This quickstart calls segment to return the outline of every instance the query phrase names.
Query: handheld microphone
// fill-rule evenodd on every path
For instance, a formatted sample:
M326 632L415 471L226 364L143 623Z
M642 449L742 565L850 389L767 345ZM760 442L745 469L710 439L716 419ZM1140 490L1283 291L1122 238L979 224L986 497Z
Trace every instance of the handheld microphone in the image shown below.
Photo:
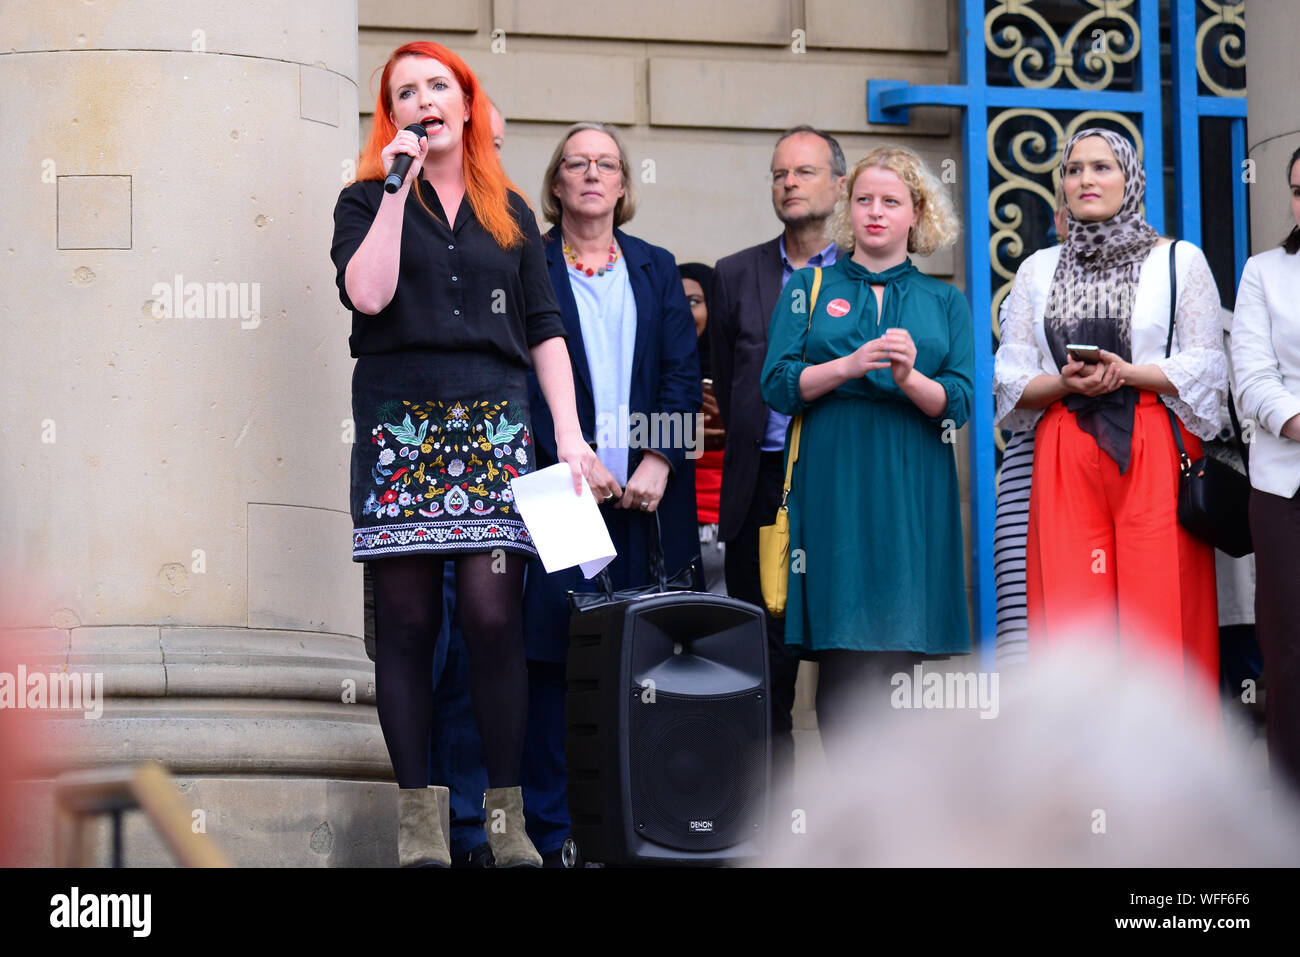
M414 159L410 154L400 153L395 156L391 169L384 182L384 188L387 193L395 193L401 186ZM412 124L404 128L419 138L427 137L427 132L423 124Z

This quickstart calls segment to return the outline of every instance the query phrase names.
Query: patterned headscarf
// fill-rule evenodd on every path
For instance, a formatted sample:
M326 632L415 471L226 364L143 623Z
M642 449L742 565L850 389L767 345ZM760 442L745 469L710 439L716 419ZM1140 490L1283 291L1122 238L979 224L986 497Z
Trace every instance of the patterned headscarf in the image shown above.
M1090 128L1076 133L1067 143L1062 155L1060 174L1063 182L1066 166L1075 145L1082 139L1093 135L1105 140L1114 154L1124 178L1124 192L1119 210L1109 219L1093 222L1079 221L1067 207L1068 229L1048 296L1047 321L1050 340L1053 328L1064 336L1062 343L1081 341L1074 335L1087 325L1085 319L1109 319L1114 325L1115 350L1130 361L1132 304L1142 265L1160 235L1142 216L1141 209L1145 194L1145 172L1130 141L1106 129Z
M1160 236L1140 213L1145 193L1145 173L1129 140L1108 130L1091 128L1080 131L1068 141L1062 155L1060 173L1063 182L1066 166L1076 143L1085 137L1098 136L1109 145L1124 177L1124 192L1119 210L1109 219L1092 222L1079 221L1067 208L1068 228L1050 288L1044 320L1045 334L1058 369L1067 363L1067 343L1096 345L1131 361L1132 311L1142 265ZM1126 386L1092 398L1073 393L1064 398L1065 407L1075 413L1078 426L1091 436L1124 473L1129 463L1137 393L1132 387Z

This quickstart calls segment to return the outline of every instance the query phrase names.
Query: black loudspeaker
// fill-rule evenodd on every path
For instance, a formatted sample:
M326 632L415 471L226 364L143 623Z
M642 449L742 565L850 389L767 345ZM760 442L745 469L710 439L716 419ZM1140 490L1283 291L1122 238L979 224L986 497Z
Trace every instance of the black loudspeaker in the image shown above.
M673 864L720 863L761 854L770 779L770 718L768 662L764 614L752 604L708 594L670 592L596 606L571 615L567 666L566 757L571 831L585 860L614 864Z

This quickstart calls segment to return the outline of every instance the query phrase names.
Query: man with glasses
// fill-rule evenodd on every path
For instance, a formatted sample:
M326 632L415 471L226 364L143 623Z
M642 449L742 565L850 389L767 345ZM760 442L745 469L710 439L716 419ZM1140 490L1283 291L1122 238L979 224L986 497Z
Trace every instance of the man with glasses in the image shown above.
M712 300L714 311L708 324L715 395L726 430L718 535L725 543L725 576L728 595L762 606L758 550L759 527L773 523L780 503L784 477L783 459L788 417L769 409L761 397L760 376L766 355L768 324L784 285L798 268L833 265L837 246L826 237L827 222L844 185L847 162L835 137L803 124L787 130L778 138L770 167L771 201L784 230L778 237L723 258L716 265ZM793 772L794 750L791 714L798 663L785 649L783 620L767 615L771 685L773 783L783 789Z

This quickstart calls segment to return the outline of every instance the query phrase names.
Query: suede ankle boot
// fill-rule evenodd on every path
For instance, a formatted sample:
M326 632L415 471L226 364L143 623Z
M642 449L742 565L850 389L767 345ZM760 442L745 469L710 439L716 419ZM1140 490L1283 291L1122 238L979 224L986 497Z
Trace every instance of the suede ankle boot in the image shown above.
M490 788L485 791L484 802L485 819L484 827L497 867L541 867L543 861L526 833L521 787Z
M448 845L447 832L449 825L444 823L447 819L448 793L446 788L398 789L399 832L398 839L399 863L401 867L450 867L451 861Z
M447 848L450 856L451 839L450 824L450 795L449 788L445 786L432 786L428 788L436 794L438 809L438 818L443 839L443 846Z

